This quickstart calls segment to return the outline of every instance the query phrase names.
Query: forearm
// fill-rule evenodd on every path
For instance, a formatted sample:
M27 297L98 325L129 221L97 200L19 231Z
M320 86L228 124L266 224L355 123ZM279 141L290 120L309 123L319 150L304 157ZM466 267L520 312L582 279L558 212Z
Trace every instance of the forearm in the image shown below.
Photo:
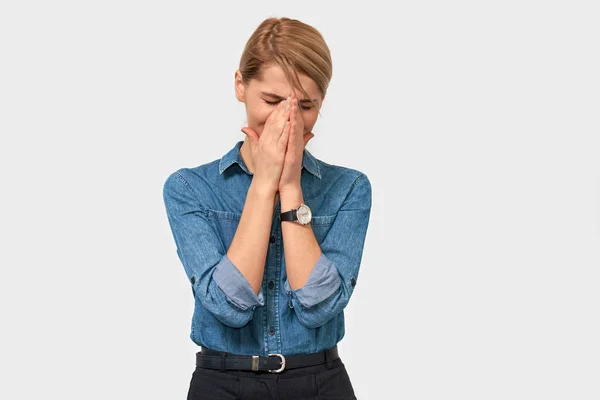
M248 281L257 295L260 290L264 272L264 267L267 253L274 208L275 192L262 186L255 178L250 185L240 220L235 235L227 252L227 256L240 271Z
M282 233L284 245L284 253L288 283L293 291L305 285L315 265L321 254L321 250L313 232L311 224L303 225L290 221L282 221ZM282 212L295 208L304 202L302 191L300 186L281 192L281 208Z

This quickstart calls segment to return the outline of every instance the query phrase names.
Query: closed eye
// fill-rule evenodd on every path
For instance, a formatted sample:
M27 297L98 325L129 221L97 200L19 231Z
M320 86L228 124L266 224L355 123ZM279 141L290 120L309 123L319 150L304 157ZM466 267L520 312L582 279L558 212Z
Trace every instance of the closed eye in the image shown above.
M279 104L279 101L272 102L265 100L264 100L267 104L274 105L275 105ZM303 105L301 105L301 108L304 110L309 110L313 108L314 107L307 107Z

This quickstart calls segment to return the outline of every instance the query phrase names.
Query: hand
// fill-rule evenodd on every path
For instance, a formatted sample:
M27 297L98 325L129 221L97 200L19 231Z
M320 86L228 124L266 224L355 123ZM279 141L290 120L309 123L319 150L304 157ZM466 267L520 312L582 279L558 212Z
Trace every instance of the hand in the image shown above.
M288 189L300 187L300 181L304 148L308 142L315 135L311 132L303 134L304 128L302 116L295 97L292 97L290 115L289 134L289 138L282 171L278 186L278 189L280 193Z
M289 115L291 110L286 110L285 107L288 101L282 100L271 113L266 122L260 138L255 131L249 127L245 127L241 129L249 138L252 154L252 160L254 172L253 179L257 179L265 186L275 192L282 172L286 148L288 144L289 128Z

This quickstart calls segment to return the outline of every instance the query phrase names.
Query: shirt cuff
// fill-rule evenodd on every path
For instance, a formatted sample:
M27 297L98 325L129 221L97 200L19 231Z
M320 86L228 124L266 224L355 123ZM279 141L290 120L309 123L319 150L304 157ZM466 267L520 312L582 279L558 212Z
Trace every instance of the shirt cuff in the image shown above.
M246 278L237 268L225 254L215 268L213 274L213 278L215 282L231 302L242 310L264 305L264 299L262 286L257 296Z
M293 293L300 304L306 308L312 307L327 299L337 291L341 284L341 278L337 269L332 260L327 257L324 253L321 253L305 285L295 290L292 290L287 279L284 284L284 291L288 294Z

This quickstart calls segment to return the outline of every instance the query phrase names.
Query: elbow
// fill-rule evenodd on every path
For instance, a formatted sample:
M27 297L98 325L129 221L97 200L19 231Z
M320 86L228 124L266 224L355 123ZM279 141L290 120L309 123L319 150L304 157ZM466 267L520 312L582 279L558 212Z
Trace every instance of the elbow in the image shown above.
M234 328L240 328L248 324L253 319L255 310L257 306L254 305L244 309L233 303L225 296L218 292L215 297L205 297L200 300L204 307L214 315L216 319L225 325Z
M348 298L340 286L331 296L319 303L310 307L305 307L297 301L293 302L297 305L294 307L297 318L302 325L310 329L316 329L326 324L340 313L345 308L348 303Z
M286 283L284 288L290 299L291 306L294 310L299 322L304 326L311 329L315 329L324 325L339 314L344 309L348 303L351 293L345 286L333 263L323 263L319 269L315 268L319 273L311 275L307 284L299 289L293 290L289 287L289 282Z
M299 320L301 324L307 328L311 329L315 329L319 328L324 325L332 319L335 315L322 314L320 315L315 315L297 314Z
M255 306L245 311L237 310L233 308L229 308L224 310L213 310L213 315L223 324L233 328L241 328L248 324L252 320L254 316L254 310Z
M218 286L214 280L209 281L211 282L200 286L202 290L195 291L195 295L203 306L215 316L215 318L225 325L234 328L240 328L246 325L253 319L256 307L264 304L262 291L254 304L240 303L240 299L230 297Z

